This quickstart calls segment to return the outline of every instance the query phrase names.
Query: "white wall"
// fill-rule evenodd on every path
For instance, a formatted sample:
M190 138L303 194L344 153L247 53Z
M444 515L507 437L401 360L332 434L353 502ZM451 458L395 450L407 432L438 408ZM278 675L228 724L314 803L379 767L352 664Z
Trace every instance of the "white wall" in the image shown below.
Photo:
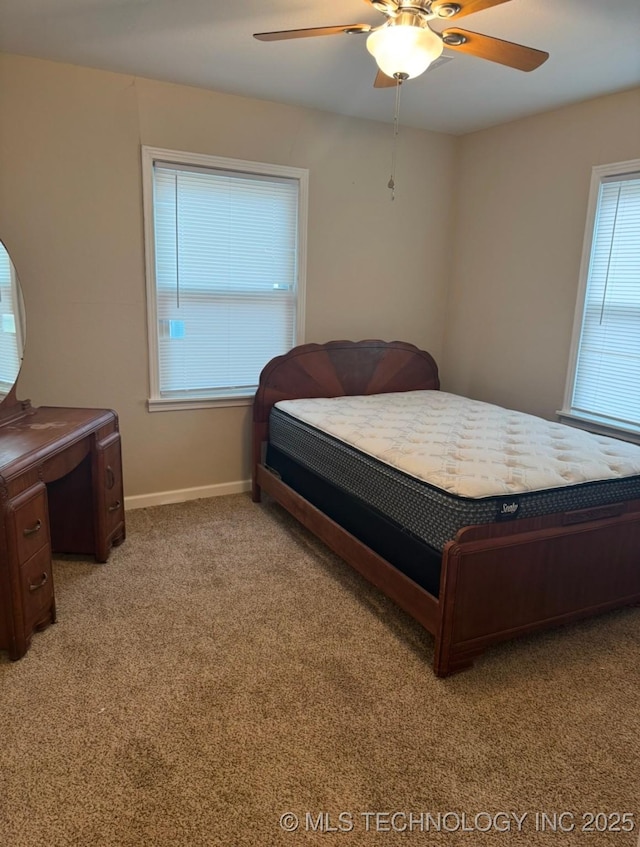
M562 404L576 298L592 166L629 160L640 156L640 88L488 129L462 138L456 168L456 221L443 354L440 362L444 389L552 418Z
M0 57L0 231L22 278L27 310L27 347L18 393L37 404L112 407L119 412L123 437L127 496L235 483L249 476L249 408L149 413L140 157L141 144L310 168L307 316L307 341L373 337L408 340L431 351L440 364L443 388L553 418L562 398L578 280L591 166L637 157L640 149L640 88L460 137L401 129L395 202L386 188L391 157L392 126L83 68L7 55Z
M392 126L73 66L8 55L0 56L0 233L19 272L27 305L27 345L18 394L39 405L114 407L120 415L127 496L238 482L249 476L249 408L149 413L140 152L141 144L310 168L306 341L375 337L412 341L440 356L451 236L451 189L457 139L444 135L402 128L399 144L396 200L391 203L388 188Z

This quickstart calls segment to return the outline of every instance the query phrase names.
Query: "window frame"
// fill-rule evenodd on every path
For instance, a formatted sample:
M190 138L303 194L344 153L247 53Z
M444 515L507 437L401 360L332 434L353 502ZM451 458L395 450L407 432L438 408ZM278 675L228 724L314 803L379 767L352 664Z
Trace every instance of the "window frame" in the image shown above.
M580 270L578 290L574 315L568 367L562 408L557 413L562 421L586 430L635 442L640 443L640 427L627 427L610 422L596 415L578 414L571 408L577 371L578 359L583 322L585 315L585 304L597 215L600 190L602 184L607 181L615 181L616 177L622 177L640 174L640 158L622 162L593 166L592 171Z
M152 412L250 405L253 401L254 393L239 396L237 392L208 398L168 398L160 396L158 313L157 308L156 255L154 216L154 188L153 169L156 161L178 166L188 166L243 174L296 180L298 184L297 265L295 339L296 346L304 342L307 247L308 198L309 173L307 169L155 147L141 145L146 290L147 304L147 331L149 362L149 385L148 410Z

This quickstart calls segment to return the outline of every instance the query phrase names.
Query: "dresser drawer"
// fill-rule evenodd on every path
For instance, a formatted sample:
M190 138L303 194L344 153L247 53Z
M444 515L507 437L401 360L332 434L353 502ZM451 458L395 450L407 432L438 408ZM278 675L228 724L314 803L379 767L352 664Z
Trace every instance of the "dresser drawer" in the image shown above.
M125 537L125 521L120 434L116 430L97 442L95 455L96 507L96 524L95 555L98 562L106 562L111 548L121 543Z
M7 527L10 546L14 548L15 557L18 564L26 563L38 550L45 546L49 547L49 535L46 486L39 482L8 503Z
M102 506L105 534L108 537L124 520L124 505L120 437L118 433L113 433L106 439L99 443L99 483L102 499Z
M39 619L43 617L52 607L54 595L50 549L47 545L31 557L20 569L20 578L22 586L23 609L25 625L27 629L36 625Z

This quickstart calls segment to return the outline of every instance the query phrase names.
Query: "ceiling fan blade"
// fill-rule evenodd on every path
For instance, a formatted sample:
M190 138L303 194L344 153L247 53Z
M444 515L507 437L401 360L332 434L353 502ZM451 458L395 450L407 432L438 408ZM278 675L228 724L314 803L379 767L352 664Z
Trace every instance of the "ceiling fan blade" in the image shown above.
M395 79L386 75L382 70L378 70L374 83L374 88L382 88L395 87L397 83Z
M441 35L445 46L453 50L465 53L527 72L534 70L544 63L550 57L547 52L542 51L492 37L456 28L448 28Z
M292 30L260 33L253 34L255 38L262 41L273 41L309 37L332 35L347 33L349 34L362 32L366 33L371 31L372 27L367 24L353 24L349 25L343 25Z
M437 0L431 7L433 12L437 15L447 18L462 17L507 2L511 0L458 0L458 2L449 2L449 0ZM442 7L442 13L437 12Z

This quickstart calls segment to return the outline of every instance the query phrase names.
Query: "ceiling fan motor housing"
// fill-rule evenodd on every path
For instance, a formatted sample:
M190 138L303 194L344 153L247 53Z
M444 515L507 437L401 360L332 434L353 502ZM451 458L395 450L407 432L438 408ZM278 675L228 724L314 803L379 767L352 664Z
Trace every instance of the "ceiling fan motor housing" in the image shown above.
M459 14L462 8L460 4L452 2L440 3L434 7L434 0L399 0L399 2L380 0L370 0L372 6L389 17L394 17L405 12L412 12L424 19L436 17L445 18L449 18Z

